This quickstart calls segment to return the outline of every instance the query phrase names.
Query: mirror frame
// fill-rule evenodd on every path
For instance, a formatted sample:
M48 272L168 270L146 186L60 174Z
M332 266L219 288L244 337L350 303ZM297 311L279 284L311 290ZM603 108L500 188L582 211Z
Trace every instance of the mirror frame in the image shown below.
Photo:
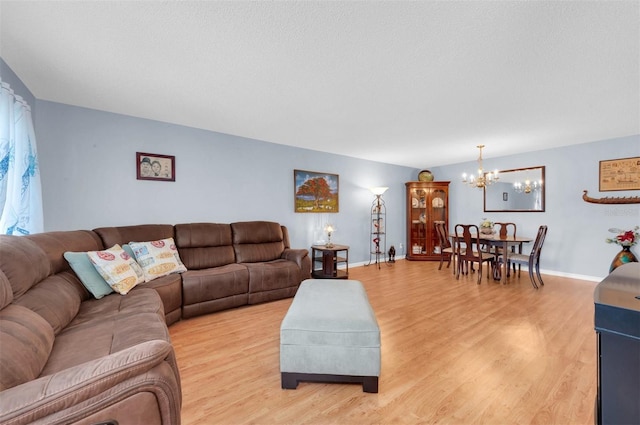
M546 190L545 166L536 166L532 167L520 168L515 169L503 170L499 171L499 176L503 176L506 173L523 171L532 170L540 170L542 182L543 182L541 190L541 209L487 209L487 190L491 190L491 188L484 187L483 192L483 202L484 212L545 212L546 204L545 196Z

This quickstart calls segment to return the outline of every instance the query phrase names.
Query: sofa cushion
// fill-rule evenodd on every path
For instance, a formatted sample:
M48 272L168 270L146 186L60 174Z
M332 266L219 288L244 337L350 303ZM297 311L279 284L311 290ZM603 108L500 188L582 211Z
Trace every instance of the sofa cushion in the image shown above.
M54 331L56 335L70 323L79 311L80 305L85 296L90 299L88 293L72 270L69 270L46 278L20 297L21 298L14 299L13 304L25 307L37 313L47 321Z
M221 298L232 295L248 293L249 275L247 268L241 265L235 264L204 270L190 270L182 274L183 281L184 305L192 304L206 300Z
M93 299L83 302L78 313L71 323L65 328L64 332L68 332L75 327L81 327L93 321L97 322L107 320L116 316L133 316L139 313L153 313L162 318L164 317L163 305L158 299L158 294L153 293L154 291L142 286L138 286L125 297L121 296L115 293L99 300Z
M173 238L169 238L160 240L147 242L130 242L129 245L133 251L136 260L143 270L146 282L149 282L159 277L165 276L174 273L180 273L187 270L180 258Z
M301 281L301 270L295 262L284 260L275 260L275 261L260 263L243 263L247 268L249 272L249 304L255 304L284 298L294 296Z
M1 309L10 304L13 300L13 293L11 289L11 286L9 281L2 270L0 268L0 309Z
M14 297L17 298L26 292L33 286L47 277L51 271L51 266L46 254L36 243L25 237L0 235L0 268L3 272L10 283Z
M181 318L182 296L182 283L181 274L172 274L158 278L148 283L142 284L135 287L134 291L141 289L150 288L154 289L159 295L162 301L167 325L170 325L176 322Z
M102 277L98 272L89 258L86 252L73 252L69 251L64 253L64 257L67 261L82 283L93 296L97 299L114 292L107 282Z
M124 251L120 245L117 244L107 250L99 251L91 251L86 253L98 272L115 291L123 295L127 294L133 287L144 281L144 274L142 270L135 260L128 254Z
M291 287L298 287L301 281L300 273L300 269L295 263L285 260L277 260L273 261L260 263L249 263L243 264L249 269L249 292L253 293Z
M93 230L101 239L105 247L109 247L118 244L122 245L134 241L149 241L175 237L174 232L174 226L166 224L145 224L139 225L113 227L105 227L97 228Z
M252 221L248 222L241 222L231 223L233 235L233 245L237 263L249 263L271 261L281 258L285 248L284 237L283 231L281 225L275 222L259 221Z
M38 248L44 252L50 264L50 274L54 274L70 270L70 266L64 258L63 254L68 251L81 252L105 249L105 247L96 233L88 230L77 230L73 231L62 231L41 233L24 236L37 244Z
M189 270L181 275L183 282L183 317L186 318L247 304L248 298L249 272L245 266L237 264L228 265L209 269L197 270Z
M157 293L151 289L141 289L130 292L125 298L115 293L100 300L90 300L83 303L77 316L56 338L56 342L41 375L46 375L132 347L142 342L154 340L170 341L168 329L165 324L162 303Z
M0 311L0 338L2 345L0 352L0 391L10 388L32 380L38 377L46 363L52 349L54 338L54 334L50 325L38 314L24 307L16 305L10 305Z
M0 268L11 286L14 304L26 307L42 316L51 326L56 334L70 322L75 316L83 299L88 299L90 296L68 264L63 255L67 251L87 251L104 248L97 235L90 231L74 231L48 232L25 236L14 236L0 235Z
M232 238L231 227L229 224L207 223L188 223L186 224L177 224L175 227L176 239L175 239L182 261L188 270L194 270L205 269L227 265L235 262L235 256L232 244Z

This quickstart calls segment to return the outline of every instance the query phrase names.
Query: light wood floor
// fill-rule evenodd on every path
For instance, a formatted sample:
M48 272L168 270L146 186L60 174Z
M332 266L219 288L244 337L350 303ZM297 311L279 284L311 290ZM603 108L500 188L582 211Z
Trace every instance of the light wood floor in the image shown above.
M449 270L437 270L437 263L399 260L393 267L359 267L350 269L350 278L363 281L381 329L382 349L382 369L378 394L362 393L362 387L354 384L301 383L296 390L281 390L279 369L279 326L292 300L288 299L221 312L179 322L170 328L181 373L183 393L182 423L186 425L222 424L593 424L596 389L596 339L593 327L593 291L596 283L544 275L545 286L538 290L532 289L526 272L505 286L484 277L480 286L476 284L475 275L462 277L457 282Z

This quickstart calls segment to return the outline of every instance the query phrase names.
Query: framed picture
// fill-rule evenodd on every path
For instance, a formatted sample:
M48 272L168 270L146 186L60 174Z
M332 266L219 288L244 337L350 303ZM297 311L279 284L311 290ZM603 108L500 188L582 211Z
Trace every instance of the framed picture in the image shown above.
M339 176L335 174L317 172L301 170L294 170L294 211L301 213L339 213Z
M600 161L599 166L599 191L640 190L640 157L626 158Z
M175 181L175 156L164 155L148 153L136 152L136 170L137 180Z

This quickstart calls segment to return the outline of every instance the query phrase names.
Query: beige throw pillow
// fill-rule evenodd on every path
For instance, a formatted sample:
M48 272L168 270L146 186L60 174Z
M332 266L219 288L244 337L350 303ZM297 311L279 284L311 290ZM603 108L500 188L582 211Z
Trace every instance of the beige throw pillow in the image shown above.
M130 290L138 284L144 282L144 274L141 268L136 262L120 245L117 244L107 250L101 251L93 251L86 253L98 272L111 287L117 292L123 295L127 294Z
M129 245L133 251L136 260L143 270L146 283L159 277L175 273L185 272L187 270L181 260L173 238L162 239L162 240L146 242L130 242Z

